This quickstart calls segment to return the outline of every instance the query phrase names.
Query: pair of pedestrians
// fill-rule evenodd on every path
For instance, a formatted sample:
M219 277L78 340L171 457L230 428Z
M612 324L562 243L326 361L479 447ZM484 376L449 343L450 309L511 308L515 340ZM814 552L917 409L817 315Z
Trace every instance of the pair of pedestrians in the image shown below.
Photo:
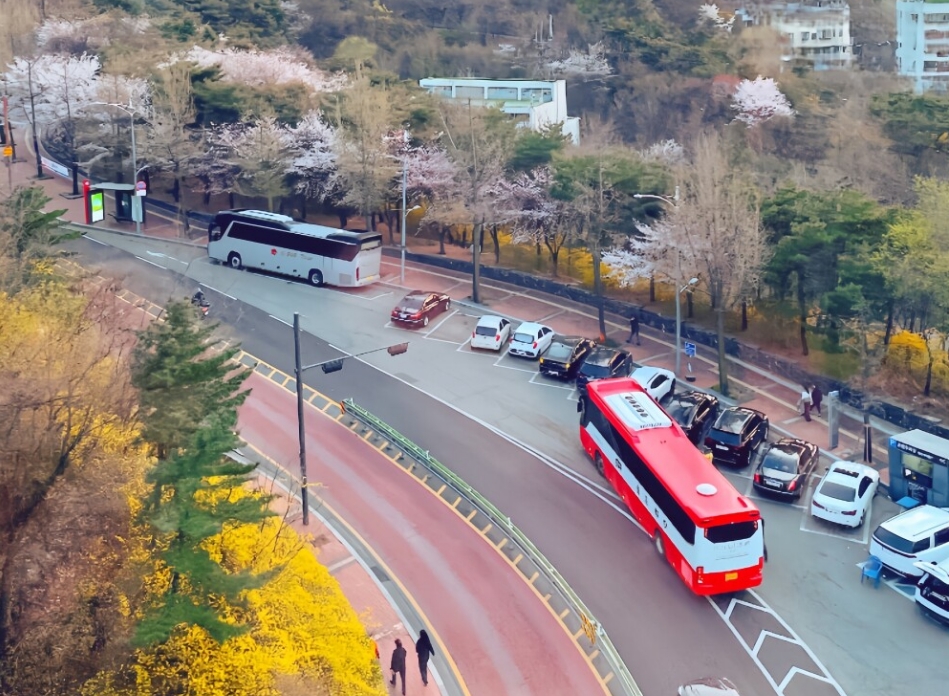
M396 646L391 657L390 666L392 673L390 685L395 686L397 676L401 676L401 687L403 696L406 694L405 684L406 668L406 651L398 637L395 641ZM434 649L426 631L422 629L415 645L423 685L427 686L428 680L427 664L430 657L434 655Z
M805 384L802 390L798 405L803 408L803 416L806 422L811 422L811 412L812 408L817 411L818 415L822 415L821 406L823 394L818 385L812 385L809 387Z

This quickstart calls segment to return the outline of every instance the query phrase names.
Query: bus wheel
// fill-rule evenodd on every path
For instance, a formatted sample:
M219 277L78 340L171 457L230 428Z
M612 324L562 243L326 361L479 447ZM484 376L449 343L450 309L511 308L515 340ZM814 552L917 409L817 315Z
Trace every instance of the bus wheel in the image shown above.
M654 543L656 550L660 557L665 558L665 554L664 543L662 539L662 535L660 531L656 530L654 538Z
M595 467L597 471L601 476L605 477L605 473L603 461L600 452L596 452L594 459Z
M228 255L228 264L233 268L238 270L242 269L242 260L240 255L236 253L232 253Z
M318 270L311 270L308 277L310 284L317 287L320 287L324 285L324 281L323 274Z

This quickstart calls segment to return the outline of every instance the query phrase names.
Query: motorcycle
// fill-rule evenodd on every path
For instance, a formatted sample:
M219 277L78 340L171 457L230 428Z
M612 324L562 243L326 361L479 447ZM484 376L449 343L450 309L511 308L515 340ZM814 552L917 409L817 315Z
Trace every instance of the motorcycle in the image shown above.
M199 289L191 298L191 304L197 307L201 320L206 319L211 305L209 301L206 298L203 292Z

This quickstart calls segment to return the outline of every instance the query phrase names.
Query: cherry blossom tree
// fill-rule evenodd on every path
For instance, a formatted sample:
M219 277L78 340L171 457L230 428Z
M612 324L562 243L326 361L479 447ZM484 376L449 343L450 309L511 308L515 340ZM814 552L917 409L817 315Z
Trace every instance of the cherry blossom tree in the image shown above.
M731 108L738 113L734 119L751 127L777 117L793 118L794 112L788 99L780 90L774 79L759 76L754 80L743 79L739 84L732 98Z
M226 153L223 165L218 165L217 176L225 178L229 172L232 177L232 183L237 192L245 196L259 196L267 199L268 210L273 210L275 200L288 192L287 175L293 155L293 137L288 128L271 117L258 120L250 124L229 124L220 126L212 130L213 149Z
M455 163L443 149L432 145L424 145L407 149L403 156L406 169L406 183L408 204L424 205L425 211L422 220L423 225L433 227L437 233L439 244L439 254L445 255L444 242L453 225L469 223L469 218L462 202L463 197L458 185L459 177Z
M35 151L39 152L38 127L58 125L63 140L63 144L70 156L75 157L75 120L80 109L98 99L98 76L100 65L98 57L84 54L78 57L65 55L43 54L36 58L16 58L3 75L9 92L11 107L18 110L24 115L31 126ZM37 158L37 177L43 177L41 164Z
M698 12L700 21L711 25L720 30L727 32L731 32L735 22L736 17L734 14L726 18L722 13L717 4L702 4Z
M301 121L288 129L291 138L290 155L288 173L292 179L294 190L307 198L340 206L343 195L343 187L338 173L337 148L338 133L335 128L326 121L321 112L313 111L307 113ZM341 228L346 226L345 208L339 207Z

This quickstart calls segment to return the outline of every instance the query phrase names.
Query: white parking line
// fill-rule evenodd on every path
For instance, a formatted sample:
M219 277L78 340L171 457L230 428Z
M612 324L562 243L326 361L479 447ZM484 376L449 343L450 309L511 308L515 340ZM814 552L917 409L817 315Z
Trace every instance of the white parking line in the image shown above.
M464 350L465 346L469 344L471 340L470 336L464 342L460 344L456 350L456 352L463 352L471 354L476 354L472 349Z
M564 313L567 309L562 309L535 320L538 323L542 323L547 321Z
M391 291L368 297L358 294L346 292L347 291L331 288L324 288L328 291L367 301L373 301L393 294Z
M433 333L439 329L442 325L458 313L458 310L453 310L449 315L445 317L432 328L424 334L427 338ZM455 341L445 341L456 344L458 343Z
M269 317L287 326L291 326L293 325L289 322L271 314L270 313Z
M573 391L575 387L552 383L537 372L529 381L528 383L571 391ZM539 378L542 381L534 381Z

